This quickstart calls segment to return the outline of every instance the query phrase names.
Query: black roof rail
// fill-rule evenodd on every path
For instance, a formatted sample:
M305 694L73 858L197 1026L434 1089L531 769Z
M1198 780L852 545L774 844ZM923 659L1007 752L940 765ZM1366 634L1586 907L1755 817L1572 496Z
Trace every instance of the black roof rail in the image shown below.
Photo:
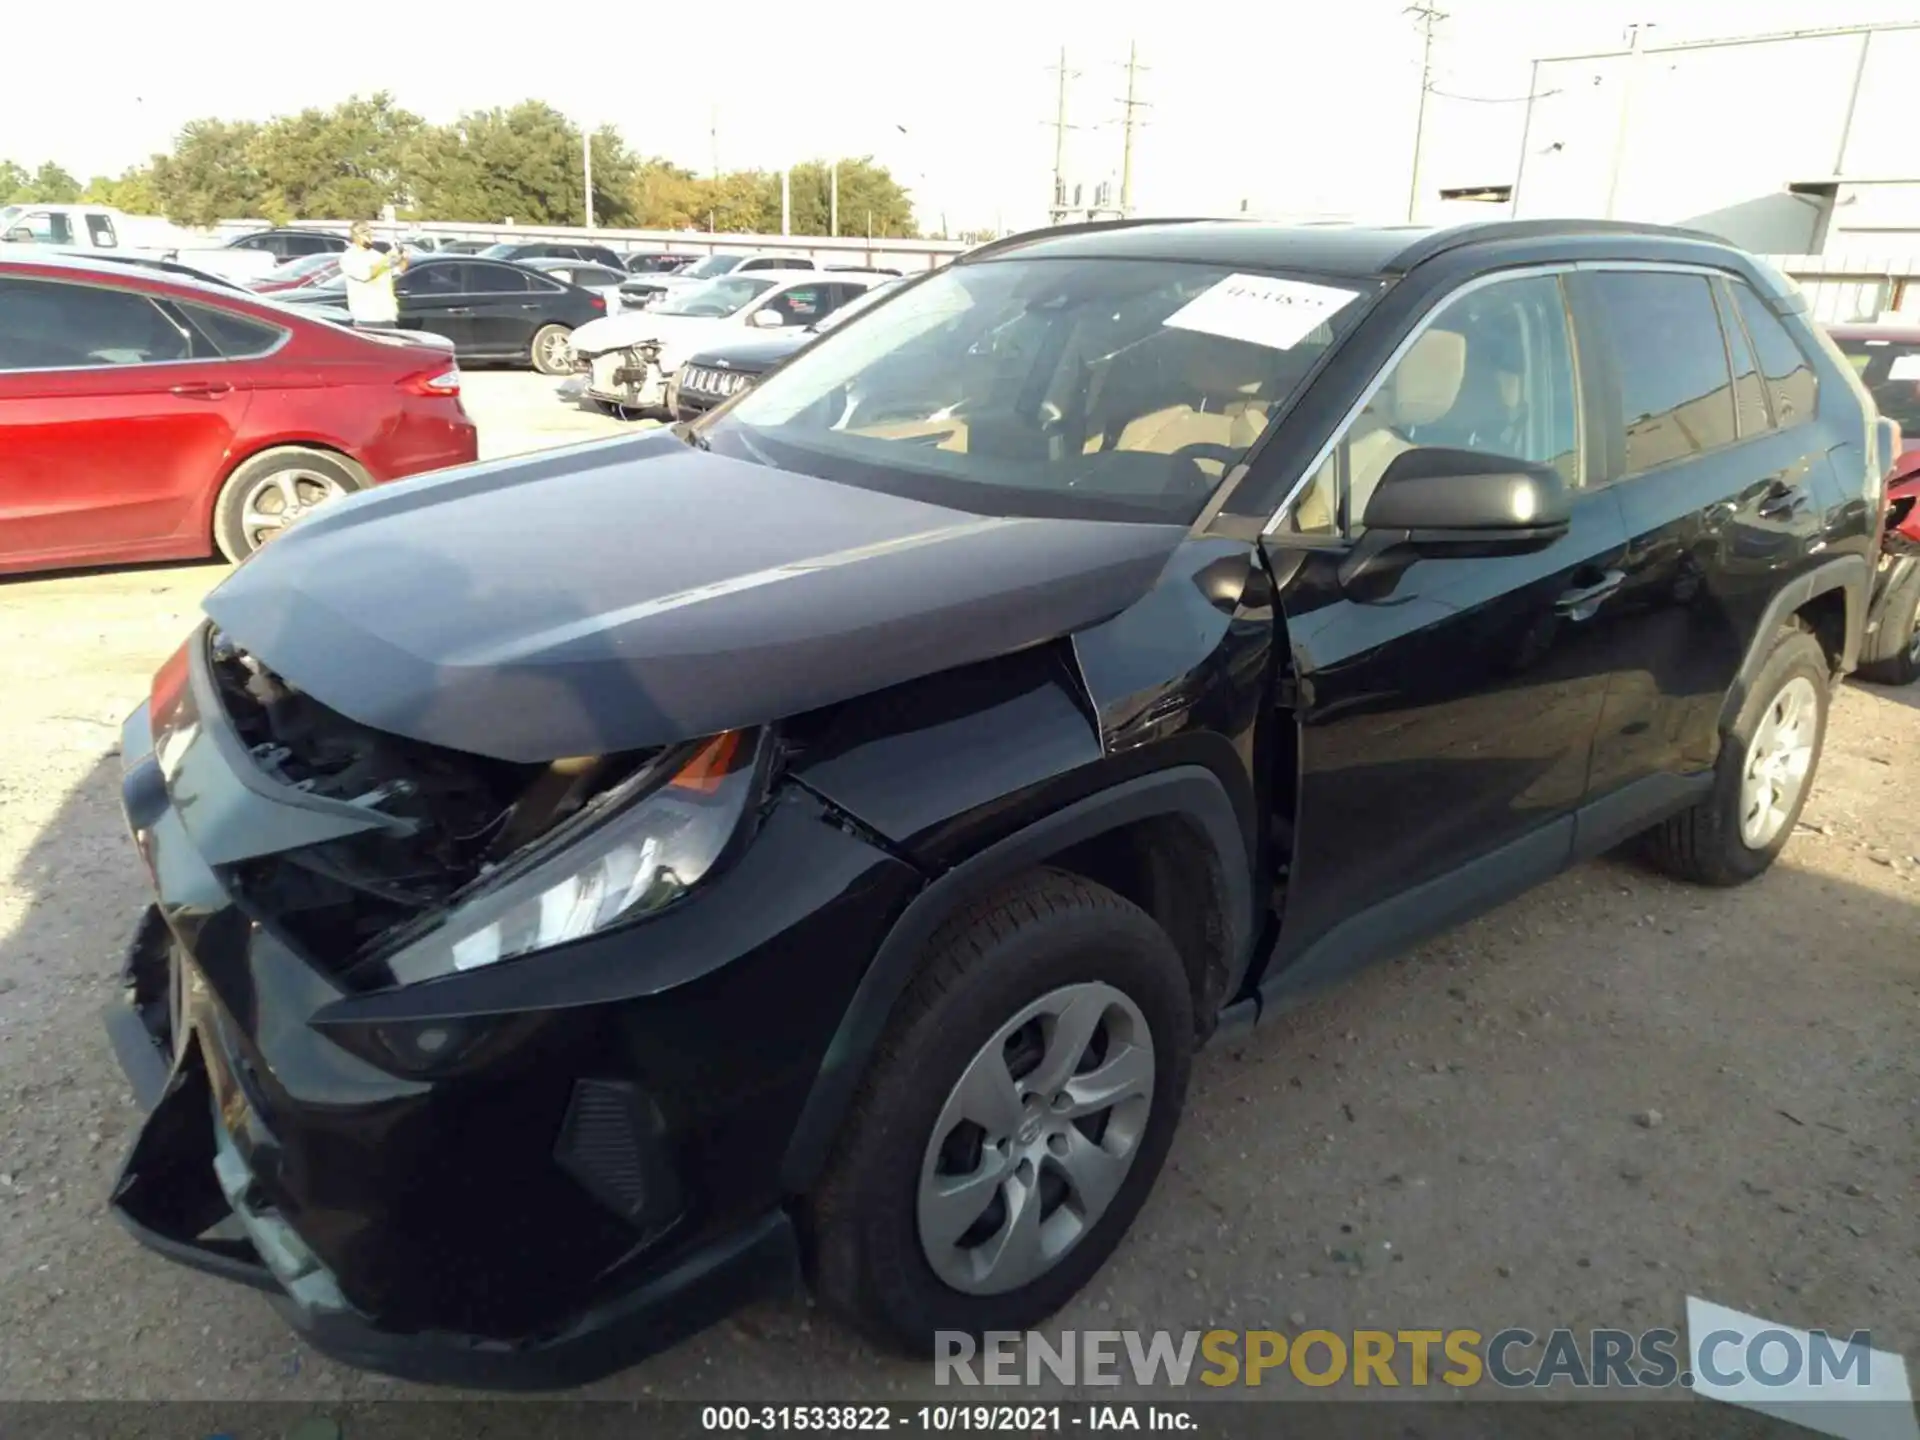
M1081 222L1041 227L986 242L955 257L954 263L968 261L1039 240L1069 235L1088 234L1157 225L1176 225L1209 222L1236 223L1219 217L1193 216L1152 216Z
M1604 234L1629 235L1704 243L1730 249L1725 238L1702 231L1664 225L1618 220L1542 219L1483 221L1428 232L1413 241L1392 260L1390 269L1400 274L1439 255L1469 245L1512 239L1525 239Z

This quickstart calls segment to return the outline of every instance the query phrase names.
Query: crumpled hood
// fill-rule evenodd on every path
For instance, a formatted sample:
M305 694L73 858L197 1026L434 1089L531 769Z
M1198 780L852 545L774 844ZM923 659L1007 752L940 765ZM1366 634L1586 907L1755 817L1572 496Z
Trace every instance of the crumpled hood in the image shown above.
M626 311L590 321L574 330L569 337L570 347L576 355L588 357L633 346L646 341L660 341L663 352L685 353L690 342L697 347L705 337L719 328L711 317L661 316L656 311L642 309Z
M423 476L338 501L254 555L204 600L205 611L229 639L321 702L362 723L433 744L519 762L665 745L796 713L1065 635L1120 611L1150 588L1186 526L1105 521L987 517L701 452L663 431Z

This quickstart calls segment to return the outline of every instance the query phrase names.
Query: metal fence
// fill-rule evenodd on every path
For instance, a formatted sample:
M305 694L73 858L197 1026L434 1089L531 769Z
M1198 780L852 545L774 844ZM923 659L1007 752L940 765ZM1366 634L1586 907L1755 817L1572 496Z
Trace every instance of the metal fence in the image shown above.
M1807 297L1814 318L1827 323L1892 319L1920 325L1920 254L1879 255L1842 251L1823 255L1769 257L1774 265L1795 280Z

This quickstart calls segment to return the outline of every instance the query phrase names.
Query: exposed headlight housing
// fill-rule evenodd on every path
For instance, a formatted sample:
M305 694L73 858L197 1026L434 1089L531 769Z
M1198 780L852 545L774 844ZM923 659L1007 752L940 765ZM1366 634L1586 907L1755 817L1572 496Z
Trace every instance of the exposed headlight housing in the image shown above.
M745 836L747 818L755 810L764 786L766 742L763 731L730 731L666 755L590 805L517 866L511 862L481 882L470 898L454 905L435 929L404 942L386 961L396 983L407 984L479 968L536 952L653 914L677 900L715 870Z

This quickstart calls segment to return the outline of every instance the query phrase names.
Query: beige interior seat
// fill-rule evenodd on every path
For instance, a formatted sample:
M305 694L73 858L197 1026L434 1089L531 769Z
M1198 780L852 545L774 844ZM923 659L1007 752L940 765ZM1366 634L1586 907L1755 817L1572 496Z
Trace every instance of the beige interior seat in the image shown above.
M1133 417L1120 428L1111 450L1171 455L1194 445L1214 445L1242 452L1251 446L1264 429L1270 409L1266 392L1274 366L1273 355L1263 347L1211 337L1192 337L1192 350L1181 369L1181 380L1200 398L1198 403L1181 402ZM1217 479L1224 471L1225 463L1217 457L1195 457L1204 473Z
M1414 342L1358 417L1346 441L1349 481L1349 514L1356 523L1364 516L1366 503L1391 461L1415 445L1397 432L1410 426L1436 423L1449 413L1459 397L1467 365L1467 343L1463 333L1431 327Z

